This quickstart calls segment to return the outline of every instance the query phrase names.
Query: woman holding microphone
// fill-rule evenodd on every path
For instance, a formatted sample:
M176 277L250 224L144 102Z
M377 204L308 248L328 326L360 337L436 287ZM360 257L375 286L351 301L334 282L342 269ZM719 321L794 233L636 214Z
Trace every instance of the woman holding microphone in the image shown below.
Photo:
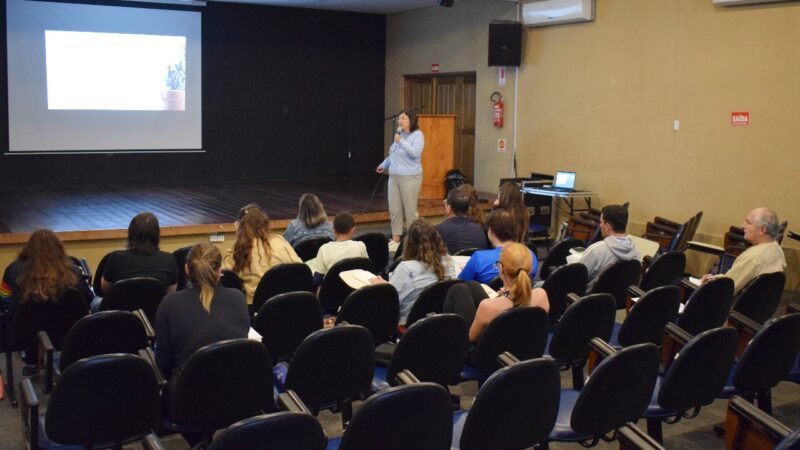
M397 119L398 127L394 136L394 142L391 146L387 158L376 168L376 172L381 173L388 171L389 175L388 188L388 199L393 242L397 245L403 233L404 225L407 227L418 218L417 206L422 179L422 172L421 157L424 146L424 135L418 128L417 114L411 109L405 109L399 113Z

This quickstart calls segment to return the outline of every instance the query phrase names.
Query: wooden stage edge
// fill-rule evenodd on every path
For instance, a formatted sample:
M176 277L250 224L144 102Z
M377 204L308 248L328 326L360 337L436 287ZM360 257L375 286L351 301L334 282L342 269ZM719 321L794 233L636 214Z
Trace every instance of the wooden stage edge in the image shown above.
M182 236L225 233L231 233L235 232L234 222L228 223L205 224L165 227L161 227L161 237ZM56 233L63 242L78 241L89 241L119 239L127 239L127 229L103 229L98 230L63 231ZM441 199L432 199L430 200L422 200L418 209L421 217L435 217L445 214ZM356 216L356 223L367 223L386 222L390 219L388 211L379 211L360 214ZM0 245L25 244L31 235L29 231L25 233L0 233ZM270 221L271 227L277 230L285 229L292 219L277 219Z

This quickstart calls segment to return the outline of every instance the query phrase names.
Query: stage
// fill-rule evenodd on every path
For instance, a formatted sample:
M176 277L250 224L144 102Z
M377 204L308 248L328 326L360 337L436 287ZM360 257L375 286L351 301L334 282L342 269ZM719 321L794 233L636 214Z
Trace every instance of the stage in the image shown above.
M66 186L5 189L0 192L0 244L17 244L26 242L31 232L39 228L49 228L57 232L63 241L81 241L126 238L129 221L136 214L146 211L154 213L159 219L163 236L177 236L234 232L233 223L241 206L253 202L260 204L268 214L275 229L284 229L297 214L298 198L305 192L314 193L320 197L330 217L343 210L352 213L359 223L388 221L388 206L384 195L385 177L376 189L377 176L366 179L336 179L309 181L291 180L267 180L251 182L128 185L79 187ZM443 214L442 199L420 200L419 211L421 216L437 216Z

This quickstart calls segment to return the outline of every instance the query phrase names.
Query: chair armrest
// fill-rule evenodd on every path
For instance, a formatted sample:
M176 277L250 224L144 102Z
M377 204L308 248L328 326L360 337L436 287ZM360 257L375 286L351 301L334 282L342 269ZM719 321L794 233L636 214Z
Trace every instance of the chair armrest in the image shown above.
M645 291L642 290L642 289L635 285L630 285L627 289L627 293L632 297L640 297L644 295L645 295Z
M155 434L151 433L146 435L142 441L143 446L145 450L165 450L165 448L161 442Z
M655 224L662 226L676 229L680 227L682 224L673 221L668 219L657 216L654 219Z
M722 247L698 241L688 241L687 243L688 249L705 253L711 254L715 256L719 256L723 254L726 250Z
M613 348L601 338L592 338L589 343L589 348L587 362L587 373L591 374L598 364L605 358L617 352L614 348Z
M310 414L310 411L299 397L294 391L290 389L278 395L278 403L284 410L292 412L298 412L306 414Z
M90 287L92 283L92 277L93 275L89 265L86 258L80 258L78 261L82 274L86 279Z
M38 449L38 429L39 423L38 419L39 413L39 401L31 380L27 378L23 378L19 384L22 398L22 405L20 412L22 417L23 435L23 439L30 443L30 449Z
M37 338L40 355L42 355L44 360L44 375L45 375L43 391L45 393L50 393L52 390L54 382L54 347L48 334L46 331L39 331L37 334Z
M738 396L733 396L728 404L725 423L725 445L727 449L750 448L773 448L790 433L790 429L751 403Z
M665 326L661 349L661 357L663 369L665 373L669 368L676 355L680 350L693 336L674 323L670 323Z
M682 278L679 283L679 287L681 287L688 290L693 291L698 290L699 286L693 283L687 278Z
M800 240L800 234L796 233L792 231L788 231L788 237L789 237L796 240Z
M665 326L664 331L669 338L682 345L684 345L693 338L693 336L674 323L670 322Z
M570 293L566 295L565 300L567 304L567 306L569 306L581 299L580 298L576 293Z
M662 450L665 448L649 435L630 422L617 430L618 432L617 436L620 444L620 450Z
M156 362L155 356L151 348L147 348L139 350L138 355L147 361L151 367L156 377L158 384L162 387L166 386L167 382L157 365Z
M499 355L498 354L497 360L502 366L506 367L514 364L520 362L518 358L508 351L505 351Z
M786 312L789 313L795 313L800 312L800 303L789 303L786 308Z
M141 321L145 331L145 335L148 341L148 342L152 343L154 339L155 334L154 329L151 323L142 309L138 309L132 313Z
M736 355L737 357L741 355L747 347L749 343L762 326L748 317L737 311L732 311L728 318L728 324L732 326L737 330L738 336Z
M396 374L396 381L401 385L408 385L420 383L420 381L410 370L406 369Z

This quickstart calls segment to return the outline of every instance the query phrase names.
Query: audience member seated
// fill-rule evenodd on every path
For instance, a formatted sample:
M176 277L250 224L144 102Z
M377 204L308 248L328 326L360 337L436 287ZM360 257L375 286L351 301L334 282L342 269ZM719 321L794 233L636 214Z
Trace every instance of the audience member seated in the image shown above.
M734 295L738 294L747 284L759 275L784 271L787 265L783 251L776 239L780 235L778 218L776 213L765 207L760 207L751 211L746 218L742 226L745 240L753 245L738 256L729 270L723 275L716 275L706 274L700 281L704 283L718 276L724 276L734 280Z
M158 309L155 320L156 362L165 377L175 380L189 358L196 350L206 345L223 340L247 337L250 326L249 314L244 296L239 290L221 287L218 282L220 276L222 256L218 248L211 243L198 243L191 248L186 261L186 272L193 284L190 288L165 296Z
M485 224L483 211L479 207L479 200L477 192L473 186L468 184L464 184L458 188L460 188L466 193L469 199L469 207L466 215L467 219L483 228Z
M424 288L438 281L456 276L454 261L447 253L447 249L441 237L434 226L421 218L412 223L405 237L402 260L393 273L389 274L389 281L398 291L400 307L400 317L399 324L404 325L414 303ZM371 280L372 284L387 283L382 277L376 277Z
M496 265L502 249L508 244L513 243L517 234L517 227L513 217L507 210L501 208L493 211L489 214L486 223L489 240L494 248L490 250L484 250L476 251L470 258L458 276L462 280L468 281L472 280L487 284L494 278L498 276L498 270ZM530 250L532 261L531 268L529 272L532 278L535 274L538 265L536 257Z
M251 203L242 208L235 223L237 238L232 249L226 250L221 268L235 272L244 283L247 304L252 304L255 291L261 278L267 270L276 265L284 263L298 263L302 262L290 244L280 235L271 232L268 217L257 204Z
M335 241L327 243L321 246L315 258L307 262L314 275L314 286L319 286L328 270L337 262L344 259L358 257L368 258L367 248L364 242L351 240L355 233L355 221L352 215L347 212L339 212L334 219L333 226Z
M511 243L502 248L497 264L500 278L503 282L503 287L497 297L484 299L479 303L476 314L469 331L469 338L471 342L475 343L491 321L504 311L511 308L524 307L540 307L549 313L549 303L545 291L540 288L532 289L529 275L533 265L533 259L530 251L525 245L518 243Z
M589 246L583 253L577 261L587 267L588 273L588 280L587 290L591 290L603 269L620 260L630 260L635 259L641 261L641 257L636 249L632 240L627 236L626 231L628 219L628 212L625 207L618 205L608 205L602 209L600 220L600 230L604 239Z
M177 285L177 264L173 255L159 250L160 234L159 220L152 213L147 212L136 215L131 221L128 229L127 250L115 251L108 255L107 261L102 273L101 288L106 292L113 283L120 280L137 277L151 277L159 280L166 286L168 292L175 292Z
M327 221L327 216L323 205L317 196L309 193L304 193L299 200L299 210L297 218L293 219L286 229L283 236L292 246L307 238L323 236L334 240L333 225Z
M442 237L450 254L454 254L463 249L472 248L484 248L486 245L486 236L481 226L469 220L466 216L469 210L470 204L469 194L462 186L451 190L444 201L446 219L436 226L437 230Z
M529 219L529 214L524 202L522 194L518 185L512 182L507 182L500 186L498 197L492 205L496 208L502 208L507 210L511 215L516 226L516 234L513 240L517 242L525 243L527 238Z
M92 298L92 293L80 271L66 254L62 243L52 230L40 229L33 232L16 259L5 270L0 287L0 307L7 310L11 318L18 302L32 301L37 302L56 302L67 288L74 287L84 295L88 304ZM37 348L33 345L24 352L24 363L34 366L37 362ZM26 374L34 371L35 367L27 367L23 369Z

